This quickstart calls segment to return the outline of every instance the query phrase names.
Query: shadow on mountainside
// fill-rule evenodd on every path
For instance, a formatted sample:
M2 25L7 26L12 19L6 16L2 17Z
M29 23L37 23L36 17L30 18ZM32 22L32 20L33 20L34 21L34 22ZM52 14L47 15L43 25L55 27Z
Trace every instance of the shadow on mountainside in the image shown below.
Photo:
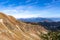
M35 25L40 25L46 29L52 31L59 31L60 29L60 22L40 22L36 23L30 22L26 22L24 23Z

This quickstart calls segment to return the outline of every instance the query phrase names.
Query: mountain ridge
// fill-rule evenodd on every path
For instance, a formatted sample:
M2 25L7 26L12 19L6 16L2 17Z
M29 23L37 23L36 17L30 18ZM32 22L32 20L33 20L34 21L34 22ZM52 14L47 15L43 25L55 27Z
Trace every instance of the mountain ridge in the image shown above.
M16 19L12 16L5 15L4 13L0 13L0 40L43 40L37 35L41 35L41 33L47 34L45 33L49 32L43 27L44 26L38 25L27 24L23 22Z
M44 21L51 22L59 22L60 20L60 18L44 18L40 17L32 18L34 17L30 18L18 18L18 20L25 22L46 22Z

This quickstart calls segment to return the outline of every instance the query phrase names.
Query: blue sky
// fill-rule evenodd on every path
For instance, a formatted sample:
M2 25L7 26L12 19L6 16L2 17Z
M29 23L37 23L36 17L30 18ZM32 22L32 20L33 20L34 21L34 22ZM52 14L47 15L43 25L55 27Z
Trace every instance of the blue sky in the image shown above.
M2 12L6 14L11 15L17 18L24 18L37 17L49 17L47 18L54 17L60 17L60 0L0 0L0 12Z

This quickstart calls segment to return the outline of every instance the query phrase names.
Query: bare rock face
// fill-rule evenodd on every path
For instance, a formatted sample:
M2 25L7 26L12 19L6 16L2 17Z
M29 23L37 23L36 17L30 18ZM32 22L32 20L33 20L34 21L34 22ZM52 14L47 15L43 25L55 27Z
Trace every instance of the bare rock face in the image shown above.
M47 31L44 27L43 29L43 26L36 25L28 24L25 23L17 20L12 16L9 16L2 13L0 13L0 40L42 40L39 35L41 35L41 33L45 33L46 35Z

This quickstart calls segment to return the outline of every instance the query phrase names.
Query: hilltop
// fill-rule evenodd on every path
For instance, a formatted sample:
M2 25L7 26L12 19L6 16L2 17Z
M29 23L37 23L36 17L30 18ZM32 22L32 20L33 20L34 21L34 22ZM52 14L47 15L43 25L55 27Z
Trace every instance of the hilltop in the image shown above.
M41 25L36 25L30 24L24 23L26 22L19 21L12 16L8 15L5 14L0 12L0 40L42 40L39 35L41 35L41 33L46 34L47 34L48 31Z

